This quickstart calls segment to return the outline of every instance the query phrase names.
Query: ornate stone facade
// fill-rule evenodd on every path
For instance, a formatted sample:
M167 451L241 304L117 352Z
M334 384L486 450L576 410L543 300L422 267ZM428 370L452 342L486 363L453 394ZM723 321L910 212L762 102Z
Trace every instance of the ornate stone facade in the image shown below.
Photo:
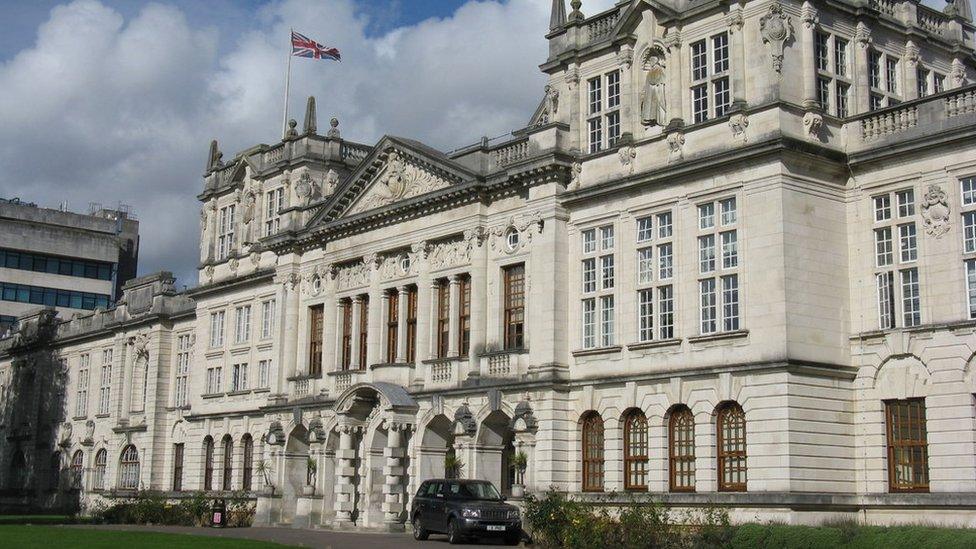
M573 493L641 491L676 505L727 504L736 520L915 522L921 511L934 522L971 525L976 501L976 373L976 110L970 21L906 1L896 10L760 0L657 12L655 3L633 0L590 18L555 1L542 102L527 125L502 142L485 141L447 154L407 139L385 137L368 146L317 131L313 114L283 142L249 149L226 164L213 143L204 184L199 287L180 294L166 276L134 285L117 308L56 324L44 313L0 344L0 391L32 394L24 373L48 365L38 377L58 394L46 416L18 421L3 415L0 478L5 487L26 487L18 467L40 472L52 458L34 450L47 439L67 471L77 456L77 492L85 505L150 487L176 497L192 490L247 489L258 501L258 523L401 529L420 481L448 474L493 480L505 493L518 492L511 464L517 451L527 456L523 488ZM926 439L907 453L891 422L924 416ZM870 82L869 59L895 62L892 88ZM906 53L924 73L902 69Z

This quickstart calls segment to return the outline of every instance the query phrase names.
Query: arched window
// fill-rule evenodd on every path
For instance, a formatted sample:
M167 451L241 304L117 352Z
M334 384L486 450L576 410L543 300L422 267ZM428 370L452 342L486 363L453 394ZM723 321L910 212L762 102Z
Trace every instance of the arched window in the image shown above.
M669 447L669 479L670 490L674 492L695 491L695 421L692 412L684 404L674 408L670 414L668 435Z
M93 483L93 490L100 491L105 489L105 479L107 467L107 451L104 449L100 449L96 454L94 466Z
M120 472L118 485L120 489L136 490L139 486L140 466L138 452L134 445L130 445L125 447L121 454L120 465Z
M245 434L242 438L243 451L242 480L241 488L246 491L250 491L252 488L253 452L253 437L249 434Z
M84 468L84 456L82 451L78 450L73 454L70 467L71 475L71 484L72 488L81 490L82 484Z
M213 489L213 468L214 446L214 442L212 437L208 435L204 440L204 478L203 489L208 491Z
M604 461L604 433L603 420L597 412L589 412L582 418L582 491L603 491Z
M648 427L646 417L642 411L634 409L627 412L624 419L624 476L625 490L647 490L648 441Z
M717 421L718 486L720 491L745 491L747 478L746 461L746 424L744 411L737 403L728 403L719 408Z
M226 434L222 441L223 451L223 466L222 489L228 491L232 489L233 457L233 442L231 436Z

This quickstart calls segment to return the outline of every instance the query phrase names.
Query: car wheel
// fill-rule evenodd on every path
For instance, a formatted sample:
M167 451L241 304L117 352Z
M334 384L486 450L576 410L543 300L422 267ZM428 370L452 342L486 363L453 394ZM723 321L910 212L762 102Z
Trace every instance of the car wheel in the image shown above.
M413 523L413 536L415 540L420 541L427 540L429 536L429 532L425 529L423 527L419 516L414 518Z
M519 544L521 535L517 533L515 534L510 534L505 537L505 542L507 545L514 546Z
M452 518L449 522L448 527L448 542L451 544L458 544L462 542L462 539L456 519Z

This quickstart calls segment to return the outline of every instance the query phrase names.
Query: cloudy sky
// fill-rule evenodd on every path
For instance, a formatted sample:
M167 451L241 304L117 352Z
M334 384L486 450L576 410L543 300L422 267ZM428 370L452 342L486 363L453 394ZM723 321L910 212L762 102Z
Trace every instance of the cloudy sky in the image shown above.
M72 2L0 0L0 197L16 197L54 208L64 199L73 211L86 211L90 202L131 205L141 224L140 275L164 269L176 272L182 284L195 284L199 210L195 195L200 191L209 140L217 138L226 157L256 143L272 143L279 139L289 27L343 51L342 64L295 58L292 77L291 117L302 120L305 96L316 95L321 127L332 115L340 117L343 137L372 144L385 133L416 138L446 150L521 127L538 104L544 80L537 67L545 58L550 0L206 0L137 1L131 0L77 0ZM595 13L612 5L614 0L584 0L583 13Z

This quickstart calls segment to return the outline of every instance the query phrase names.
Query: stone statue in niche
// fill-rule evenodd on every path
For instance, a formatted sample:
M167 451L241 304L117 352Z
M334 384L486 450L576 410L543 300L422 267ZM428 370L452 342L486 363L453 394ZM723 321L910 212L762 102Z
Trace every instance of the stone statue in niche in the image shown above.
M666 69L663 51L656 46L648 50L642 61L642 68L645 72L645 77L640 96L641 123L646 126L656 125L663 125L667 123L666 82Z
M254 192L248 192L243 199L243 204L242 221L244 226L243 231L243 242L248 243L252 241L252 226L255 219L256 209L256 197Z
M924 196L921 211L927 233L931 236L939 238L948 232L949 228L949 216L950 212L946 193L940 186L932 184Z

